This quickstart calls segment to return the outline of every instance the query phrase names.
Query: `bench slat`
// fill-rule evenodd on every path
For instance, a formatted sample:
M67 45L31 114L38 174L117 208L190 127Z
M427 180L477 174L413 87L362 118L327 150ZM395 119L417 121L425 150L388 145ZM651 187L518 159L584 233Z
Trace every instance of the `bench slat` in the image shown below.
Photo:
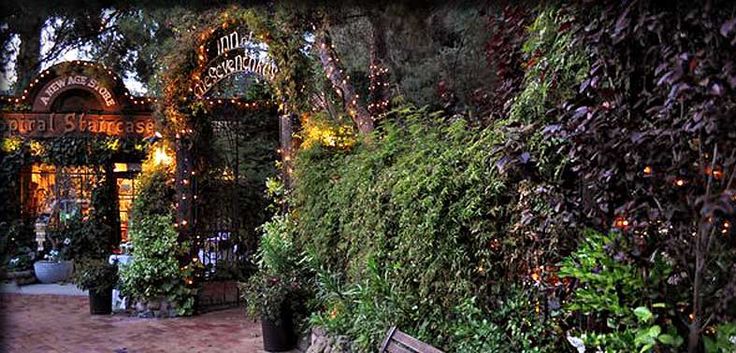
M416 351L416 352L427 353L445 353L440 350L430 345L420 341L413 337L408 335L397 329L393 334L392 340L399 342Z
M385 339L381 345L380 353L386 352L388 346L392 339L393 335L397 328L396 326L391 326L393 327L390 327L387 333L387 335Z
M397 343L393 341L388 344L388 345L385 350L385 352L390 353L416 353L416 351L412 350L409 349L399 343Z

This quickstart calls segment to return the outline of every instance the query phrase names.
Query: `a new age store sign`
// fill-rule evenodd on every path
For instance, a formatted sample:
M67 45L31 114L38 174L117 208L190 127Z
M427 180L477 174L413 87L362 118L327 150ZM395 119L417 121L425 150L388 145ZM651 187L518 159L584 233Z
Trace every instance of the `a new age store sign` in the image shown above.
M0 135L5 136L52 137L68 135L77 136L88 134L101 134L122 137L145 137L152 136L155 131L155 125L152 117L145 115L124 115L102 114L70 113L3 113L0 119Z
M50 82L41 92L40 99L44 107L48 106L54 96L63 89L74 87L81 87L89 89L93 91L100 96L106 107L112 107L116 105L112 92L97 80L88 76L80 75L72 75L58 78Z

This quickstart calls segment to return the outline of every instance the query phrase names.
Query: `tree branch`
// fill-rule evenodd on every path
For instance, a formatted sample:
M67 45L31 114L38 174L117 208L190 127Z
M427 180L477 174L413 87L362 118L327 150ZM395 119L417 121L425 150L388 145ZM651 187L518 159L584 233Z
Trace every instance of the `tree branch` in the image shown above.
M349 114L356 124L360 133L365 134L370 133L374 127L373 119L368 111L363 105L353 86L349 81L349 76L344 74L343 70L339 65L339 60L329 37L329 33L325 25L316 38L315 44L318 55L323 68L326 75L336 90L340 91L344 106Z

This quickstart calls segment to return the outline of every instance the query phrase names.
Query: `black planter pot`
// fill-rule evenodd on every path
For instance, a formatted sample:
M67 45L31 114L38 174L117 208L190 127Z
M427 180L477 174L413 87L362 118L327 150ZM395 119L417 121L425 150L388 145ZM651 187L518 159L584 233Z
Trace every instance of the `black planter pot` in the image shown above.
M112 313L112 288L106 288L108 289L96 290L89 290L89 296L90 314L95 315L108 315Z
M264 317L261 318L262 333L264 349L265 351L274 352L281 352L290 350L296 347L297 337L294 328L292 314L290 310L282 310L280 320L276 322Z

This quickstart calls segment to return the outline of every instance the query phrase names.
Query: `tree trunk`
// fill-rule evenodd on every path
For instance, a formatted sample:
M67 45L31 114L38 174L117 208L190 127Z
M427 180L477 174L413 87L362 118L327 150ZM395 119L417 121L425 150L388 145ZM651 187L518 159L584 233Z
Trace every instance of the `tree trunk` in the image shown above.
M701 323L702 307L700 290L702 286L702 274L705 266L703 253L701 249L699 249L701 241L700 236L698 236L696 241L698 241L696 252L696 261L694 274L693 291L693 298L692 321L689 326L688 345L688 353L697 353L699 345Z
M20 42L19 50L15 67L16 71L17 79L14 89L17 95L22 95L23 91L27 86L30 81L40 70L41 42L41 34L44 23L44 18L31 14L25 18L23 22L18 22L19 26L15 27L19 36Z
M328 30L324 29L317 35L316 42L316 46L319 58L326 75L341 96L345 108L356 124L360 133L365 134L370 133L374 127L373 119L368 111L363 105L355 91L353 85L349 82L349 78L343 71L339 64L339 59L336 54L330 40Z
M294 141L292 137L293 131L294 131L292 113L287 112L279 117L280 147L281 160L283 164L282 174L284 185L291 189L292 185L292 179L293 165L292 156L299 146L294 146ZM284 203L282 211L286 212L287 203Z
M370 74L369 101L368 110L372 117L376 117L384 113L389 108L389 83L388 66L386 65L387 51L385 24L384 19L381 14L376 12L369 14L369 19L372 29L372 44L370 50L370 65L369 76Z

